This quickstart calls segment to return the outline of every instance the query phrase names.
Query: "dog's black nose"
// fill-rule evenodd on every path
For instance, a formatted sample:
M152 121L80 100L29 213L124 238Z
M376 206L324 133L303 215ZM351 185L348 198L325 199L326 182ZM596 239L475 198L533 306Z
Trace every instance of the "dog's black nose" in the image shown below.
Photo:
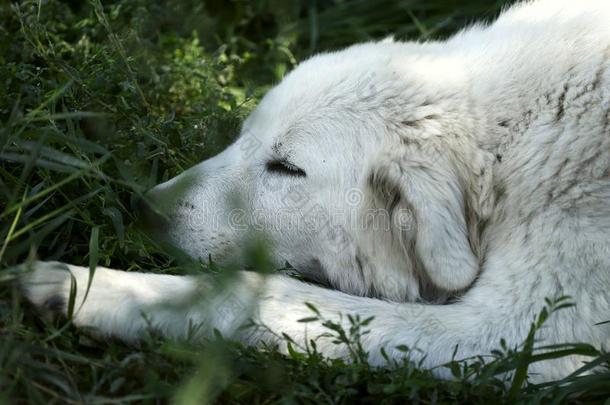
M133 203L133 207L135 211L136 217L140 218L141 219L146 213L149 209L149 206L144 196L145 195L138 195L134 197Z
M140 225L141 225L148 230L159 230L164 227L165 221L163 220L163 216L158 213L159 209L154 206L154 202L151 198L149 194L143 194L135 197L133 204L137 219Z

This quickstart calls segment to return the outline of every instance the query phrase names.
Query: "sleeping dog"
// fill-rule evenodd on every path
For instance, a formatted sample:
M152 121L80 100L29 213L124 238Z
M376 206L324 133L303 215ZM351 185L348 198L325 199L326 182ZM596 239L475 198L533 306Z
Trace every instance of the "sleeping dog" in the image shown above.
M605 350L610 344L610 325L595 325L610 318L610 3L603 1L540 0L513 5L490 25L475 25L442 42L406 43L389 40L356 45L338 52L320 54L302 63L266 95L244 124L239 139L220 154L201 163L145 194L142 211L156 234L196 258L212 257L218 262L231 259L251 229L262 230L272 246L272 258L279 267L286 262L314 284L279 274L239 272L230 289L198 299L214 283L210 278L137 273L98 268L92 281L87 268L57 263L35 262L24 280L25 295L38 307L65 314L73 280L77 283L74 323L100 334L135 342L151 327L169 338L184 338L196 323L195 339L203 339L216 329L249 345L276 344L285 351L284 332L300 346L326 332L321 324L298 322L312 313L304 303L314 304L324 318L345 324L344 313L375 317L362 341L371 365L385 365L381 347L394 360L405 356L399 345L420 349L409 354L428 368L451 361L455 348L458 359L491 352L503 337L510 347L524 342L531 323L548 298L569 295L576 305L555 313L537 336L543 344L583 341ZM531 365L536 381L563 377L583 365L582 357L574 356ZM323 335L317 339L317 349L329 357L346 357L347 349ZM250 318L267 328L238 328Z

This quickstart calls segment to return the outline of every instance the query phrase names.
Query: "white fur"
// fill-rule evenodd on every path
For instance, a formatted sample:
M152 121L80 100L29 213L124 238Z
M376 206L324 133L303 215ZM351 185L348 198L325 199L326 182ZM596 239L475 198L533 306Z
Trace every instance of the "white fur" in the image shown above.
M278 343L282 331L301 344L323 332L319 324L296 321L311 314L303 303L312 302L327 318L341 321L339 313L376 317L363 343L372 364L383 364L380 347L398 359L397 344L420 348L426 355L422 364L432 367L449 361L457 344L459 358L488 353L498 347L501 337L514 346L522 342L545 299L569 294L577 305L553 315L539 336L543 344L582 341L606 350L610 342L610 325L594 325L610 317L610 3L606 1L541 0L514 5L489 26L474 26L443 42L415 43L378 42L353 46L343 51L318 55L303 63L268 93L244 124L240 139L223 153L192 168L147 194L148 202L170 216L161 233L194 257L230 258L250 229L263 230L272 243L276 262L287 261L306 276L323 281L335 291L277 275L240 274L231 290L204 301L199 294L213 282L185 277L121 272L98 267L87 299L75 315L75 324L134 342L150 325L168 337L208 336L214 327L249 344ZM43 308L51 297L68 297L71 278L51 264L38 263L25 284L28 298ZM575 357L534 364L535 379L546 380L567 375L581 365L583 359ZM280 159L307 172L306 177L270 172L266 163ZM68 266L79 287L75 308L81 305L88 278L87 269ZM344 349L322 338L317 347L328 356L345 356ZM237 330L250 315L270 329ZM455 301L447 305L433 305L453 295ZM194 324L205 325L193 332Z

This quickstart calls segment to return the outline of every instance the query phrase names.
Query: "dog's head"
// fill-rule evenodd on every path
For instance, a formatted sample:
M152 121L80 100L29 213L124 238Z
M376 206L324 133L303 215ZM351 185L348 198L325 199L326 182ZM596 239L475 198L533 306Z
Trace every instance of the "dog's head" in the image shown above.
M278 265L286 261L305 276L353 294L376 296L397 300L414 300L431 290L457 291L468 286L478 274L477 223L488 216L492 207L491 156L476 147L475 134L479 129L467 95L467 81L459 73L460 67L450 61L441 62L426 55L417 55L418 46L384 42L355 46L341 52L321 55L304 62L266 95L247 120L237 141L221 153L146 193L148 204L167 216L153 220L166 238L192 256L220 260L237 257L238 248L253 230L268 236Z

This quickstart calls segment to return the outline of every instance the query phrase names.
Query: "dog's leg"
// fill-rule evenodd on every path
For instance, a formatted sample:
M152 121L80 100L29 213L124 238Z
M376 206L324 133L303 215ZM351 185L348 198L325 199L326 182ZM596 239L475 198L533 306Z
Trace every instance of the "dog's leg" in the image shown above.
M440 306L396 303L354 296L304 283L284 276L262 276L255 273L241 272L235 282L218 294L210 291L209 283L194 277L127 272L98 267L88 292L89 272L87 268L52 262L35 262L33 271L24 278L23 285L25 294L32 303L44 311L67 314L72 285L76 285L73 308L73 321L77 326L87 328L96 335L116 337L133 343L150 328L167 337L184 338L195 331L200 337L209 336L214 328L228 335L238 332L241 340L254 346L261 342L285 344L280 337L285 332L298 344L305 347L308 339L314 339L329 331L318 322L298 322L315 314L304 303L312 303L324 318L342 324L348 329L347 314L358 314L363 318L374 316L371 332L363 337L364 348L370 352L370 361L375 364L384 363L380 350L384 346L390 355L397 355L396 346L405 345L431 351L428 358L430 362L448 360L453 346L458 343L465 343L467 332L473 330L472 319L464 316L464 308L458 305ZM339 357L347 355L345 347L331 343L330 338L317 339L317 348L328 356ZM237 330L249 318L267 327ZM453 336L449 346L439 350L445 335ZM477 344L471 350L484 349Z
M244 290L230 290L219 288L220 294L212 292L213 280L202 277L180 276L120 271L97 266L89 287L89 269L57 262L33 262L31 271L22 279L22 288L26 297L43 312L61 316L71 315L73 323L99 337L112 336L128 342L135 342L149 329L171 338L185 338L192 334L202 334L204 330L197 327L212 325L225 334L231 335L239 324L247 319L247 309L227 317L221 305L226 305L228 311L238 305L244 309L252 307L255 293ZM236 293L241 297L238 302Z
M209 279L202 283L196 277L136 273L97 268L87 298L84 302L89 273L86 268L55 263L38 263L24 281L25 295L39 308L66 314L72 285L70 273L78 286L74 302L73 322L78 326L87 328L97 335L116 337L131 342L136 341L151 328L156 332L171 338L202 338L211 335L214 328L255 347L261 343L278 344L281 350L286 350L286 343L281 334L287 334L300 346L305 347L311 339L315 339L318 350L326 356L347 358L349 349L344 345L332 343L333 338L320 336L330 331L319 322L299 322L315 314L303 303L309 303L316 307L323 318L341 324L349 331L348 314L358 314L362 318L375 317L361 341L364 349L369 353L369 362L374 365L387 364L381 352L382 347L392 359L404 358L405 352L396 348L402 345L422 351L410 351L411 360L422 361L426 368L449 362L457 344L457 358L488 354L499 346L500 338L505 338L509 345L520 344L526 336L530 318L517 315L504 316L495 309L463 303L444 305L399 304L380 300L353 296L319 287L281 276L265 276L242 271L230 288L211 296ZM250 318L266 327L238 328Z

